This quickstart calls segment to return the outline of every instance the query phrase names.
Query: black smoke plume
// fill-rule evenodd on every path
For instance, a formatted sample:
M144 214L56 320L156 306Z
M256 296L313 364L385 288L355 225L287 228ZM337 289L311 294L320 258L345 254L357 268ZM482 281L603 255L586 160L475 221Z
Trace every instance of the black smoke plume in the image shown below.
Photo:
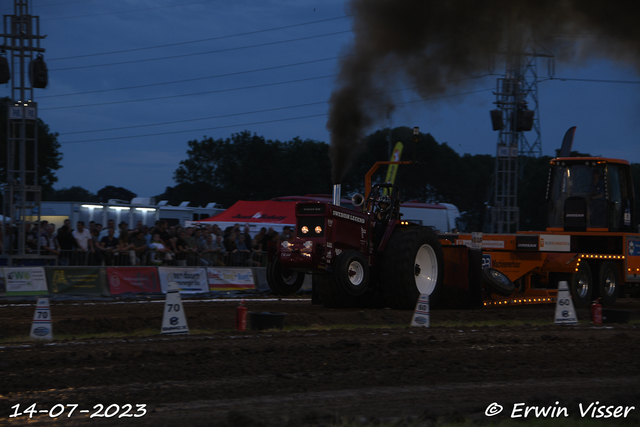
M587 0L350 0L347 12L354 15L354 41L341 65L337 85L330 99L330 109L327 125L331 138L330 154L333 164L332 178L335 184L341 181L368 128L380 121L395 101L390 93L394 84L401 80L425 99L445 94L473 84L471 77L488 73L491 58L509 58L511 54L530 50L554 54L557 61L577 63L585 60L606 58L631 64L640 72L640 2Z

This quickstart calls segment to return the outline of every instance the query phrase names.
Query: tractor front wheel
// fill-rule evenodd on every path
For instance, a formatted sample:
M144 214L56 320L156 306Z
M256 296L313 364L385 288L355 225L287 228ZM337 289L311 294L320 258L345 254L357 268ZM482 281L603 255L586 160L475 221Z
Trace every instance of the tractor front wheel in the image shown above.
M369 266L366 259L361 253L354 250L349 250L342 253L336 261L336 266L334 272L336 281L341 288L349 295L355 297L362 295L367 291L370 277Z

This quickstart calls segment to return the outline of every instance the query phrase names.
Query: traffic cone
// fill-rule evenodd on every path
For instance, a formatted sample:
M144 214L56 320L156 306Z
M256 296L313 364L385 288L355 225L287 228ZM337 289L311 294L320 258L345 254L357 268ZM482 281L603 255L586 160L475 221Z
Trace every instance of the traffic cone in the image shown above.
M421 294L415 308L414 314L412 319L411 326L416 326L429 327L430 325L429 294Z
M555 315L555 324L577 324L578 322L575 309L572 300L567 281L559 281Z
M171 273L168 282L161 333L174 335L181 334L189 334L189 331L179 291L179 287L178 283L172 280Z
M51 316L49 298L47 297L39 297L37 301L36 308L32 325L30 336L35 339L42 340L53 340Z

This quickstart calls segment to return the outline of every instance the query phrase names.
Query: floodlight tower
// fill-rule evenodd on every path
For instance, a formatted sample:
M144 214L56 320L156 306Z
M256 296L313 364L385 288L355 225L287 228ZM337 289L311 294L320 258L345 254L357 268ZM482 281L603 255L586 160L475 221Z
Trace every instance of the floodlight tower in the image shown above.
M41 190L38 181L37 135L38 131L37 106L33 96L34 88L46 88L48 81L47 69L42 56L44 49L40 47L40 41L46 37L39 34L39 17L30 15L29 0L14 0L14 15L4 15L4 33L0 35L5 40L0 47L0 53L9 52L9 58L0 62L0 76L6 76L6 80L0 83L11 83L11 97L6 106L8 111L7 122L5 176L3 207L3 214L6 219L2 254L8 257L8 265L13 265L13 258L40 258L39 253ZM29 229L35 230L35 242L27 241Z
M521 52L507 54L505 76L497 79L496 100L496 109L491 111L492 129L499 131L494 178L493 201L490 212L490 233L513 233L519 230L518 185L518 163L529 157L537 157L542 154L538 97L537 58L542 56L552 58L549 54L535 52L530 47ZM529 142L524 132L534 130L533 143Z

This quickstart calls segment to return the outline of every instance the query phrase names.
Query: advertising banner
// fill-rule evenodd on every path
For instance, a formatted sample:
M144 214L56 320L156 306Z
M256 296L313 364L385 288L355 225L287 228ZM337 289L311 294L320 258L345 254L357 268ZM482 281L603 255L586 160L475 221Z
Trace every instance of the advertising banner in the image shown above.
M249 268L223 268L207 267L207 273L209 288L212 291L226 291L247 290L251 290L255 289L253 274L252 270Z
M125 268L107 267L107 276L110 293L114 295L124 293L143 293L162 292L156 267L123 267Z
M6 293L7 296L42 295L48 294L45 272L43 267L4 267L3 271Z
M209 292L209 288L205 268L200 268L162 267L158 267L158 273L160 277L160 283L162 292L166 293L167 291L169 282L176 282L180 289L180 293L202 293Z
M540 236L540 241L539 245L541 251L550 252L569 252L571 248L571 235L550 235L544 234Z
M516 250L529 251L539 251L539 237L536 235L517 235L516 238Z
M56 267L47 269L47 279L53 293L66 294L101 295L106 293L106 273L104 268L98 267Z

